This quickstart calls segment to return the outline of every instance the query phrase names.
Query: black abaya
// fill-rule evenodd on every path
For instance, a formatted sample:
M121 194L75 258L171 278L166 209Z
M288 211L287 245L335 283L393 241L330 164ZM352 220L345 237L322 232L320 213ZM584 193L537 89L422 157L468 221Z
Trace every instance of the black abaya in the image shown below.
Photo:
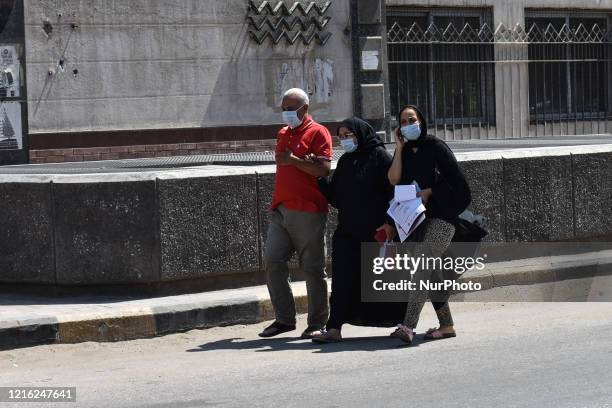
M393 196L393 188L389 183L387 175L392 159L371 126L356 117L343 122L342 126L352 131L358 139L358 149L354 152L345 154L340 158L330 183L323 179L320 184L331 205L338 209L339 222L332 241L332 291L330 301L330 317L327 327L338 329L345 323L368 326L391 327L402 321L406 307L406 303L387 303L361 302L360 280L361 242L374 242L375 230L385 222L389 202Z

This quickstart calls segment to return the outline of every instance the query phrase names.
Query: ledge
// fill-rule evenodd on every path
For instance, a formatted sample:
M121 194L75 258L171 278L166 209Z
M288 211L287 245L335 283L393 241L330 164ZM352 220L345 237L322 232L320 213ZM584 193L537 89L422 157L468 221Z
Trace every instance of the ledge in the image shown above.
M252 166L208 166L121 173L69 174L0 174L0 194L3 198L3 210L0 215L0 283L20 284L71 285L154 284L226 276L262 276L262 258L275 172L275 165ZM490 219L488 242L586 240L612 234L612 144L582 146L503 150L456 154L472 189L473 200L470 209ZM327 231L328 244L337 221L336 211L331 211Z

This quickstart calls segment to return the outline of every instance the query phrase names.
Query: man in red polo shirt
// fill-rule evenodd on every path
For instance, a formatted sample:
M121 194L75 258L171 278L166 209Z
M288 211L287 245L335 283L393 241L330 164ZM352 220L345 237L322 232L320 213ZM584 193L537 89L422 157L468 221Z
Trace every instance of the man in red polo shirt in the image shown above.
M330 132L323 126L315 122L308 113L309 101L308 95L302 89L294 88L284 94L282 103L283 121L287 126L280 130L277 138L276 155L277 169L264 258L268 287L276 317L275 322L258 335L262 337L270 337L295 329L296 317L295 303L289 282L289 272L287 262L296 251L305 276L308 296L308 326L302 334L302 338L311 338L313 334L323 329L327 321L329 312L328 297L325 267L325 252L324 237L328 206L327 200L319 190L317 178L329 175L331 166L332 150L332 140Z

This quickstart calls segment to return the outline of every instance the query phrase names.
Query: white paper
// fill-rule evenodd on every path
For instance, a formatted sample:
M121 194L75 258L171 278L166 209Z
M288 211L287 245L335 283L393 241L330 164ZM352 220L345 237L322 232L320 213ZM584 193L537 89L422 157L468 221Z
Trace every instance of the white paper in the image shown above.
M413 224L410 230L407 235L411 235L425 219L426 218L424 213L421 213Z
M397 226L398 235L400 240L400 242L404 242L408 237L409 236L407 232L405 232L401 226Z
M390 203L390 206L387 213L394 219L400 240L402 242L422 223L425 218L424 212L425 214L426 209L420 198L408 201L398 201L394 198Z
M412 224L420 214L425 211L425 207L423 205L420 199L416 199L418 200L413 200L401 202L394 200L393 204L389 207L389 215L398 223L403 227L405 231L409 231Z
M395 186L395 200L400 202L405 201L415 200L417 198L416 194L417 194L416 186L411 184L412 185L403 185Z
M376 50L367 50L362 52L362 70L377 70L379 66L379 52Z
M5 150L22 149L23 146L21 120L21 107L19 102L4 102L0 104L0 149Z
M20 97L20 61L18 57L17 51L15 46L8 45L0 46L0 97Z

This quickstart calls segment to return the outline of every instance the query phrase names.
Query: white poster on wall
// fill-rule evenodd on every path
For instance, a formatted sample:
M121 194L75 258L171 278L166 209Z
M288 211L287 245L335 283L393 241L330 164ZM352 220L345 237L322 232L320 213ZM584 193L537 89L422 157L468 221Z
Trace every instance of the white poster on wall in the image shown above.
M16 47L11 45L0 45L0 97L20 97L20 63Z
M380 66L379 58L379 54L378 50L363 50L362 53L362 70L367 71L375 70L379 70L379 64Z
M279 107L282 102L282 96L284 92L291 88L296 87L303 89L309 94L311 107L316 104L325 104L330 103L333 98L334 88L334 61L330 59L318 59L294 60L283 61L280 65L275 60L271 60L273 76L273 84L275 95L274 106Z
M0 150L23 149L21 118L21 107L20 102L2 102L0 105Z

